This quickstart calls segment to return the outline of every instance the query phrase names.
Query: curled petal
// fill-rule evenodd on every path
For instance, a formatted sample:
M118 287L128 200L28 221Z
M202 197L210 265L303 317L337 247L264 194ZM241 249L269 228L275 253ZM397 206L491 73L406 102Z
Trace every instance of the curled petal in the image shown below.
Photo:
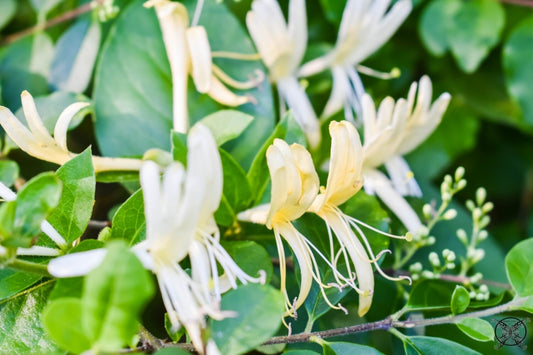
M53 139L44 125L40 116L38 112L33 98L29 92L23 91L21 95L22 107L29 127L34 137L44 146L52 146L56 144Z
M54 130L54 138L58 146L65 151L68 151L66 139L67 137L67 131L71 121L73 118L81 109L90 105L89 103L80 102L74 103L69 106L62 112L57 121Z

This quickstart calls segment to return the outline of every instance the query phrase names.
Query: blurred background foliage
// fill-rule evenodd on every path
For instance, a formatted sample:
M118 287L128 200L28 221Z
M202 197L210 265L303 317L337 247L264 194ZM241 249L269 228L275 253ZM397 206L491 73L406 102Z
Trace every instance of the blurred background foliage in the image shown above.
M452 96L452 101L440 126L425 143L406 157L424 191L424 201L439 199L438 186L443 176L461 165L466 168L467 188L456 197L460 202L472 197L480 185L487 189L489 199L495 204L489 229L492 237L482 244L488 254L475 270L483 272L485 279L506 282L503 258L507 251L520 240L533 236L533 2L524 0L505 1L487 0L415 0L413 12L388 43L362 64L385 73L399 67L402 76L391 80L380 80L362 75L363 83L376 102L387 96L406 97L410 83L427 73L433 81L434 97L447 90ZM171 143L168 134L171 124L171 84L169 68L154 13L141 7L142 1L116 0L117 14L91 12L89 0L1 0L0 5L0 102L21 117L20 92L27 89L34 97L46 123L49 116L50 128L61 110L72 102L87 100L92 102L90 118L75 121L69 136L69 148L78 153L91 144L94 153L115 156L140 156L148 148L170 149ZM254 47L245 29L244 19L252 1L225 0L223 4L208 0L199 23L206 26L213 50L230 50L242 53L254 53ZM254 122L240 138L223 146L245 171L279 119L276 98L266 80L250 93L258 99L257 105L248 104L239 109L255 117ZM345 1L307 0L309 43L305 61L323 53L334 44ZM27 180L38 172L51 169L52 165L38 161L13 148L8 139L3 141L2 181L15 180L10 158L19 164L21 177ZM455 236L456 226L471 223L469 214L457 203L459 215L454 224L438 227L433 234L437 237L437 244L416 254L415 260L427 261L428 251L448 248L460 251L461 247ZM109 210L128 196L127 190L116 184L98 185L94 219L107 219ZM375 304L365 321L382 319L398 306L385 299L397 291L396 286L377 278ZM321 112L331 89L331 76L327 73L306 79L305 84L316 112ZM445 337L467 345L483 353L493 352L492 343L478 343L468 338L452 325L429 327L426 335ZM401 347L400 341L379 331L342 338L347 341L369 342L386 353ZM189 94L191 118L195 121L223 107L191 88ZM237 63L218 59L217 64L239 79L245 79L256 69L265 69L260 62ZM353 324L353 319L347 319L335 312L329 312L315 325L321 330ZM67 13L74 15L44 30L38 30ZM348 309L356 307L355 301L345 300L343 304ZM288 348L310 347L319 350L319 346L298 344ZM293 331L302 330L306 322L297 322ZM185 1L191 10L195 1ZM421 209L421 202L413 200L413 204ZM103 23L98 16L102 15L109 17ZM288 1L280 1L286 11ZM344 119L340 113L332 119ZM517 349L505 348L510 354Z

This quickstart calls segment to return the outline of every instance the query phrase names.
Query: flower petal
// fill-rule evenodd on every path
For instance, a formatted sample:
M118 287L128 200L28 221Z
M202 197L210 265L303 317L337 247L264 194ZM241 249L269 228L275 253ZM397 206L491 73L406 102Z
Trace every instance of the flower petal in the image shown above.
M207 34L204 27L199 26L186 29L186 38L191 60L192 76L195 86L200 93L205 93L209 91L211 84L212 71L211 68L212 67L211 52Z
M48 265L48 272L52 275L59 278L74 277L86 275L95 268L99 266L103 260L107 252L107 249L96 249L78 253L68 254L51 260Z

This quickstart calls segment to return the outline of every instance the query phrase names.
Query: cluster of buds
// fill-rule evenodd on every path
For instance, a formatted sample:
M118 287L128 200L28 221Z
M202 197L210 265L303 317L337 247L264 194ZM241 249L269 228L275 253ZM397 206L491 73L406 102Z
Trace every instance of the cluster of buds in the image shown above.
M94 0L90 3L92 8L97 14L98 18L100 22L106 22L116 17L119 11L119 7L114 4L114 0Z
M435 252L431 252L428 257L429 262L433 270L424 270L422 264L419 262L413 263L409 268L410 273L413 280L428 279L434 279L439 277L444 271L453 269L457 266L455 264L456 256L454 252L448 249L444 249L442 252L442 263L440 256Z

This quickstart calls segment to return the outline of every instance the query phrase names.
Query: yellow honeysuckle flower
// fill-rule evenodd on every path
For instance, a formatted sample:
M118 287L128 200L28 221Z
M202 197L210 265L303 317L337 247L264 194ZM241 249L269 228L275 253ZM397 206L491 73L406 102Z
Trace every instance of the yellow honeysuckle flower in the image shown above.
M296 72L305 52L307 41L307 34L305 0L289 0L289 16L287 24L277 1L273 0L254 0L252 4L252 10L248 12L246 19L247 26L251 36L265 64L269 70L271 82L276 83L282 103L286 103L293 112L295 119L299 124L306 135L311 147L316 148L320 142L320 126L311 104L304 90L299 83L296 77Z
M226 106L237 106L253 101L253 97L237 95L231 92L223 83L239 89L248 89L258 85L264 78L260 75L255 79L248 82L239 82L228 77L222 70L212 63L212 55L205 27L195 25L190 27L188 13L184 5L180 3L167 0L149 0L143 6L148 7L154 7L158 17L171 70L173 90L173 118L174 130L185 134L189 127L187 104L187 81L189 73L198 91L207 94L216 101Z
M68 127L73 117L83 108L89 105L89 103L83 102L74 103L67 107L60 115L56 123L54 130L54 137L51 136L44 125L35 105L34 99L27 91L23 91L21 95L22 106L28 127L21 123L13 113L6 107L0 106L0 124L14 143L26 153L39 159L62 165L78 154L69 152L66 141ZM143 161L136 159L100 157L94 155L92 158L95 172L126 170L139 170Z
M319 189L319 180L313 165L310 153L298 144L289 145L277 138L267 151L267 159L272 182L270 204L262 205L238 214L240 220L264 224L274 231L280 260L281 290L285 294L287 314L294 315L295 311L304 301L308 294L314 279L317 283L325 300L331 308L345 310L340 304L333 306L325 293L325 289L331 287L342 288L348 286L356 290L360 296L359 305L359 315L364 315L371 305L374 283L372 264L376 265L377 270L388 279L397 280L386 275L375 262L386 250L374 255L360 225L391 237L408 239L409 236L401 237L382 232L344 214L338 207L359 191L363 184L362 175L363 156L361 143L357 132L351 123L345 121L330 123L330 132L332 139L330 169L326 188ZM291 224L306 212L315 213L327 223L330 244L329 259ZM285 255L282 239L287 242L293 251L298 262L301 274L300 293L293 303L289 298L285 286ZM319 256L332 270L336 282L325 284L322 281L315 254ZM337 265L339 258L346 262L345 272L340 271ZM340 247L336 252L334 235Z
M220 234L213 216L221 201L223 177L221 161L216 143L210 131L204 126L197 124L190 130L187 141L187 170L179 163L172 163L166 169L161 180L159 166L151 161L145 161L140 172L140 180L143 193L146 223L146 239L132 248L145 267L153 271L157 277L162 297L174 330L178 330L181 325L185 327L197 352L211 354L219 353L213 340L204 341L202 334L207 325L206 316L216 319L222 319L235 313L220 310L221 293L230 288L237 288L237 279L244 284L249 282L264 283L265 277L264 271L256 278L250 277L238 266L220 244ZM49 272L56 277L71 277L85 274L98 265L102 261L105 254L104 248L85 252L71 254L54 259L48 265ZM188 255L191 267L191 276L178 264ZM219 276L217 265L222 267L224 274Z
M328 178L326 186L316 198L309 210L322 218L326 222L331 246L333 246L332 234L336 236L338 242L341 246L339 254L333 252L333 247L331 251L331 264L336 268L338 259L341 254L344 260L351 260L346 265L348 275L354 274L358 282L358 286L351 280L336 280L342 286L349 285L359 293L359 304L358 313L361 317L369 311L372 301L374 286L374 277L372 267L373 262L379 272L387 279L400 280L387 276L380 268L376 262L384 252L389 250L381 251L376 258L359 224L385 235L397 238L406 239L410 237L400 237L379 231L344 213L338 207L356 194L363 185L362 171L363 165L363 150L359 136L354 126L348 121L337 122L332 121L329 128L332 139ZM356 272L352 272L351 263L354 267ZM357 230L357 235L353 232Z
M322 114L323 117L329 117L344 107L346 120L353 121L353 110L359 115L361 111L361 99L364 93L364 89L356 69L358 65L382 46L396 31L403 22L410 12L412 7L411 0L399 0L388 10L391 0L348 0L344 10L338 34L337 41L332 51L303 65L300 70L298 75L304 77L313 75L331 68L333 79L333 88L329 99Z
M376 193L383 201L398 217L411 233L418 233L422 225L417 215L401 195L422 196L421 191L407 163L402 157L414 149L430 135L439 124L451 98L448 93L441 94L439 98L432 103L432 86L430 78L424 75L418 83L413 83L410 88L407 99L400 99L395 102L392 98L388 97L382 101L377 111L373 101L370 96L365 94L362 101L362 114L364 125L364 160L363 167L365 179L365 188L368 193ZM390 179L377 169L384 164Z

